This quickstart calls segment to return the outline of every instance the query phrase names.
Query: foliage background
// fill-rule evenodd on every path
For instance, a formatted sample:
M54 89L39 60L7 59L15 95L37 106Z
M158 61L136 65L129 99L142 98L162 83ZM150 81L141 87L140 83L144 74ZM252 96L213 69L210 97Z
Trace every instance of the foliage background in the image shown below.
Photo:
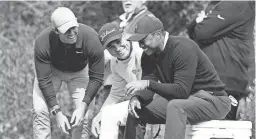
M103 24L113 20L123 13L122 7L120 1L9 1L0 1L0 68L0 139L32 139L32 90L34 74L33 51L33 41L35 40L36 36L48 26L50 25L50 16L54 9L59 6L65 6L71 9L77 16L79 22L92 26L97 32ZM148 6L149 10L153 12L163 23L166 29L173 35L178 35L187 36L185 26L207 5L208 1L149 1ZM62 88L62 92L58 97L63 108L66 113L70 113L71 107L70 98L68 94L65 90L65 84ZM70 137L63 135L57 127L54 119L52 116L53 126L53 139L67 139ZM249 118L253 121L254 117L254 107L253 107L246 112L252 114L253 116ZM94 109L99 110L100 104L95 107ZM254 103L250 105L255 106ZM90 111L93 111L92 107Z

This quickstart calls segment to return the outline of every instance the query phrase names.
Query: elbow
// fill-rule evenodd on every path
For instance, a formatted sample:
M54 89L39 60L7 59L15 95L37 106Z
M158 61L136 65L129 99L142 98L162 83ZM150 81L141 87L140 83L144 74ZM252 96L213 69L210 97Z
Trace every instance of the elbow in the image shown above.
M197 42L204 43L208 43L209 39L210 41L213 36L213 32L209 30L201 29L196 29L194 34L194 38Z
M210 39L212 35L209 33L203 31L201 32L197 32L195 37L196 41L203 43L204 42Z
M52 83L52 81L47 78L37 78L34 80L38 80L38 87L41 89L45 88L51 85Z
M101 86L103 83L103 77L104 75L100 76L96 76L98 77L94 76L90 76L89 78L90 82L95 82L100 84Z
M181 99L188 99L189 97L189 92L185 91L182 91L181 95Z
M103 82L104 76L104 69L105 68L101 69L98 71L93 70L89 70L89 80L99 82Z
M180 95L178 99L188 99L189 97L189 89L186 88L188 87L184 87L181 85L179 85L179 91L177 91L181 93L179 93Z

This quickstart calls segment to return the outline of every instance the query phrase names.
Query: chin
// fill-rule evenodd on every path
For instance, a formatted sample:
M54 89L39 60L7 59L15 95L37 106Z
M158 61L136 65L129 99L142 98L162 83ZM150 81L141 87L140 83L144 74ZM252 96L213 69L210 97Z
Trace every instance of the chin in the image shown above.
M125 13L132 13L134 10L131 8L128 8L124 9Z
M71 44L76 43L77 39L76 38L74 39L67 41Z
M117 57L120 59L127 59L129 55L122 55Z

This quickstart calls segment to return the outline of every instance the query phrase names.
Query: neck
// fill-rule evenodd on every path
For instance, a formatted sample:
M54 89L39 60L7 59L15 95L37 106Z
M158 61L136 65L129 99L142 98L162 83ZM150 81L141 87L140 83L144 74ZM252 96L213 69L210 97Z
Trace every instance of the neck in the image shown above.
M159 42L161 43L159 43L159 47L157 48L159 48L157 54L161 53L164 49L165 48L164 44L165 40L165 35L164 38L163 36Z

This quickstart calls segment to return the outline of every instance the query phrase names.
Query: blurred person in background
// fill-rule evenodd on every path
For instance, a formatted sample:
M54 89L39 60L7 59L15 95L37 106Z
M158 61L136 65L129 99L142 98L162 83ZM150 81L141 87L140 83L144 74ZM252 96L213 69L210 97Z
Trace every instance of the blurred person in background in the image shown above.
M35 66L36 76L34 81L33 96L33 129L34 139L51 139L50 109L51 113L56 116L57 125L65 134L70 134L72 127L72 139L80 139L81 137L82 126L85 114L87 112L88 106L101 85L103 81L104 63L104 55L101 43L99 41L97 32L88 26L77 22L77 19L72 11L65 7L58 7L51 15L52 26L44 30L36 39L34 44ZM70 122L65 114L63 114L56 98L56 95L59 91L63 81L66 83L74 105L74 110Z
M247 89L250 84L252 84L255 77L255 72L254 68L255 64L254 57L253 33L255 21L255 2L249 1L211 1L206 9L199 13L197 18L188 26L188 33L191 39L195 41L212 62L220 78L226 86L225 89L229 96L232 101L232 107L230 112L227 116L226 119L234 120L238 118L237 116L237 109L241 98L248 96L249 92Z

